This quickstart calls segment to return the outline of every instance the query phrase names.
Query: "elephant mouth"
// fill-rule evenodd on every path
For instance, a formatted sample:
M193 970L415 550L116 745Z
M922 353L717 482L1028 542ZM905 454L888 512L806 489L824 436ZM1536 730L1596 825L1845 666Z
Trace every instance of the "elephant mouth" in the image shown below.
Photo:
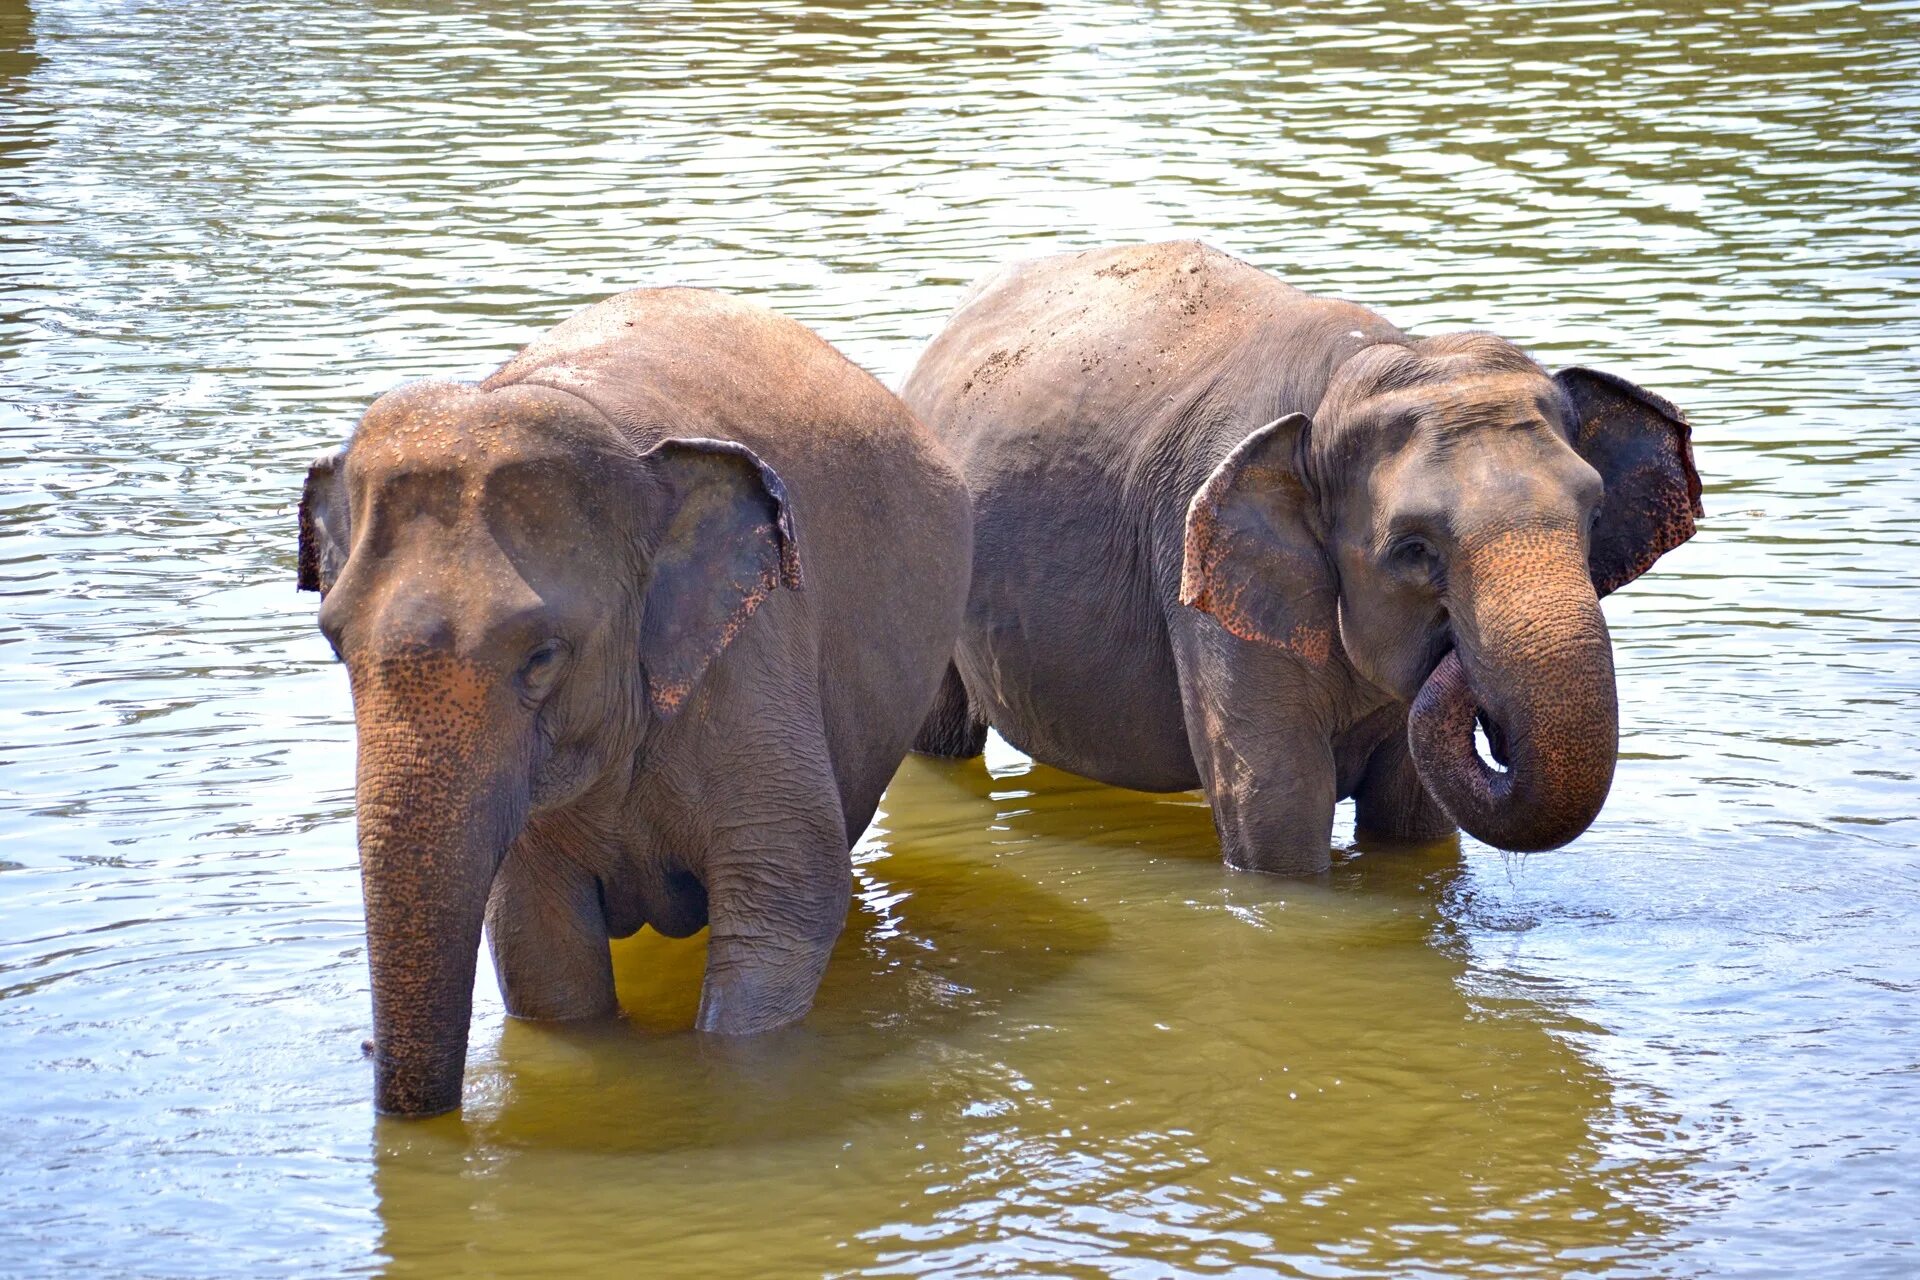
M1424 692L1444 664L1450 661L1457 665L1460 678L1453 697L1463 710L1471 709L1471 748L1479 762L1495 775L1504 776L1512 770L1507 732L1494 713L1483 705L1466 667L1465 655L1459 652L1450 633L1443 636L1432 652L1432 658L1418 692Z
M1557 847L1581 834L1596 816L1611 781L1615 737L1611 717L1597 727L1575 724L1553 725L1554 732L1543 734L1539 723L1529 718L1529 703L1510 709L1512 718L1491 712L1475 689L1461 651L1454 649L1439 662L1409 709L1409 741L1415 766L1430 796L1470 835L1504 850L1527 852Z
M1468 674L1463 655L1457 647L1449 646L1430 672L1409 710L1409 731L1416 767L1429 791L1454 818L1471 832L1476 825L1467 818L1467 810L1503 804L1510 798L1515 778L1508 757L1507 736L1497 718L1485 708ZM1478 805L1462 805L1460 799L1478 799Z

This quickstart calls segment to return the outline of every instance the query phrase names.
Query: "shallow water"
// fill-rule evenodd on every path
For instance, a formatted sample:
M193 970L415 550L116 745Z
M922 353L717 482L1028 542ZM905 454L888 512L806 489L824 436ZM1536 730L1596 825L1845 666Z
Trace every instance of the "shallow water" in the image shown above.
M1920 1269L1920 428L1920 5L1351 2L1285 11L1197 0L1007 4L34 3L0 0L0 1274L563 1274L1216 1275L1735 1274L1909 1275ZM292 503L307 456L342 437L368 399L410 375L481 373L573 308L636 282L717 284L787 310L896 383L968 280L1017 254L1196 233L1304 286L1368 301L1408 328L1494 327L1551 361L1602 364L1663 391L1692 413L1710 518L1697 538L1608 604L1621 670L1624 757L1608 812L1569 850L1517 859L1481 847L1344 850L1324 885L1228 874L1195 797L1123 794L1032 765L997 742L984 765L908 761L859 851L859 899L815 1014L798 1030L719 1048L689 1034L701 945L642 937L615 948L628 1024L568 1031L507 1022L483 973L463 1115L409 1125L372 1118L346 688L293 585Z

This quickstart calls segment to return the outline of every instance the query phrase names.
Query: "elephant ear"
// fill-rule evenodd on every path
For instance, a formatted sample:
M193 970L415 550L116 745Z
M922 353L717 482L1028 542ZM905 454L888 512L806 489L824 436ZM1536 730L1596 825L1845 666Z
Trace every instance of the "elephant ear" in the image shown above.
M640 645L651 707L662 718L676 714L705 670L776 587L801 588L801 570L792 514L780 476L747 447L727 440L673 439L663 442L642 458L661 488L661 514L643 609Z
M1337 586L1312 520L1313 499L1300 471L1310 420L1297 412L1256 429L1224 458L1191 500L1186 519L1180 602L1211 614L1236 637L1282 647L1316 667L1328 661L1336 619Z
M1701 483L1692 456L1690 427L1682 413L1667 401L1623 378L1583 367L1569 367L1554 375L1573 409L1573 447L1601 474L1606 491L1592 537L1590 571L1597 593L1603 597L1639 577L1664 554L1693 536L1696 518L1703 516Z
M323 599L344 566L350 546L349 509L344 480L345 444L316 456L309 466L299 507L297 589L320 592Z

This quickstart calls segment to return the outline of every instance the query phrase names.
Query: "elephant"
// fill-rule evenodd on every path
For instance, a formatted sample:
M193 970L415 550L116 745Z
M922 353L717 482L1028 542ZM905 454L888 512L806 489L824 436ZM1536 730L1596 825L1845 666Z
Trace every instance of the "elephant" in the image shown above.
M1614 375L1576 366L1550 375L1514 344L1484 331L1413 337L1361 305L1309 294L1202 243L1186 241L1104 248L1019 262L977 284L909 373L902 397L958 456L974 502L973 578L960 643L916 748L958 758L978 753L989 725L1037 760L1111 784L1147 791L1205 790L1226 862L1236 868L1312 876L1329 867L1336 802L1352 796L1359 833L1411 841L1447 838L1458 828L1505 850L1546 850L1573 840L1597 817L1613 780L1619 720L1609 634L1598 602L1692 535L1702 508L1687 419L1666 400ZM1476 721L1486 732L1492 764L1475 748Z
M300 504L298 586L321 593L317 623L348 671L357 733L356 809L373 1003L375 1106L384 1113L422 1117L459 1107L482 921L509 1015L531 1019L585 1019L617 1011L608 941L648 926L676 938L711 926L696 1029L739 1036L786 1026L808 1012L851 903L851 852L933 700L957 639L969 577L969 501L952 457L883 385L798 323L741 300L700 289L652 288L617 294L566 319L477 384L432 380L402 386L372 403L346 445L312 462Z

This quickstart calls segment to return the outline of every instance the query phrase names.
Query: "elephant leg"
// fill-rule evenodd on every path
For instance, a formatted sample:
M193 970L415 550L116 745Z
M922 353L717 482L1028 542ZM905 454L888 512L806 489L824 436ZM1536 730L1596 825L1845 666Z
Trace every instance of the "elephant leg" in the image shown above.
M1337 784L1332 748L1323 733L1267 731L1247 740L1220 733L1209 742L1203 778L1226 863L1237 869L1285 875L1316 875L1329 870Z
M486 915L486 931L507 1012L515 1017L539 1020L570 1020L610 1015L617 1010L608 934L597 878L568 861L528 853L526 840L509 853L494 881Z
M1355 793L1355 835L1373 835L1401 841L1426 842L1444 839L1457 831L1454 821L1427 792L1416 771L1403 722L1372 752Z
M798 1020L809 1010L847 916L851 898L852 869L836 792L828 789L826 802L786 816L783 821L726 831L731 844L708 858L706 880L710 925L707 965L696 1029L707 1032L743 1036L772 1030Z
M987 724L973 714L964 685L954 663L950 661L934 702L913 744L913 750L924 754L952 758L973 758L983 752L987 734Z
M1239 639L1203 615L1182 616L1171 630L1189 749L1212 810L1225 861L1235 868L1287 875L1317 875L1329 870L1339 780L1332 736L1313 710L1325 701L1314 675L1274 648Z

